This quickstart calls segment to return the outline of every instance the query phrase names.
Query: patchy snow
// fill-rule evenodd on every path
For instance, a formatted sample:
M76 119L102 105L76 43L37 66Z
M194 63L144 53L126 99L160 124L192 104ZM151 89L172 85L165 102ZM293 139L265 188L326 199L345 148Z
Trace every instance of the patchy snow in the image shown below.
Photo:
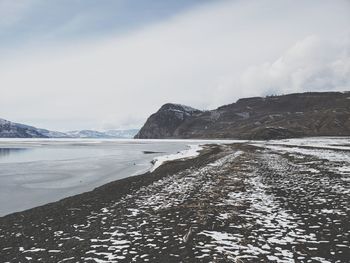
M204 148L200 145L188 145L189 149L184 150L179 152L175 154L166 155L158 157L153 160L153 166L150 171L152 172L155 170L164 163L170 161L176 160L178 159L193 158L199 155L200 151Z
M272 140L258 143L262 143L270 145L280 145L289 146L304 147L323 148L337 150L350 150L350 137L309 137L305 138L296 138L290 139L276 140Z
M291 155L294 157L303 159L306 156L312 156L322 160L326 160L338 165L332 168L343 174L348 175L350 172L350 137L337 137L333 138L325 137L318 137L316 138L286 139L287 140L276 140L260 142L253 142L252 145L266 148L273 151ZM308 171L315 173L319 172L316 168L309 168ZM332 169L331 165L329 169Z
M7 120L3 119L0 118L0 125L6 125L11 124L11 122Z
M193 112L200 111L196 109L186 105L180 104L171 104L175 106L183 109L183 111L192 113Z
M213 167L217 167L225 165L229 160L237 157L243 153L242 151L237 151L231 154L228 154L228 155L212 163L208 164L208 166Z
M57 229L52 236L59 242L82 242L86 251L81 260L99 262L190 262L197 260L201 262L272 262L281 263L304 262L348 262L343 260L349 251L349 197L350 183L343 178L349 178L346 158L340 159L320 158L329 155L328 151L340 154L347 151L298 146L255 143L258 147L263 145L266 149L242 146L220 146L223 151L211 157L208 164L197 167L197 165L163 177L124 196L120 199L107 203L95 210L91 210L82 223L69 226L73 230L67 233ZM37 256L41 251L27 252L29 256ZM347 145L343 140L339 145ZM88 232L90 238L84 239ZM189 254L193 258L185 258ZM163 162L171 159L164 158Z

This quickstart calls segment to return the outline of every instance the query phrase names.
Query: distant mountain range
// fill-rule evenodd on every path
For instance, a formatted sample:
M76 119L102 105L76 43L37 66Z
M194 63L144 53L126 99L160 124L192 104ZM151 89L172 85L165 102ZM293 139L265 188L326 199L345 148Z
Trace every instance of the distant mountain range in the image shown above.
M71 138L132 138L136 135L139 130L137 129L129 129L125 130L110 130L102 132L98 131L90 130L84 130L72 131L66 132L66 135Z
M0 138L126 138L133 138L137 133L139 129L115 130L109 130L104 132L91 130L84 130L64 132L60 132L37 128L35 127L17 123L2 119L0 119Z
M232 139L276 139L309 136L350 136L350 92L310 92L306 93L298 93L278 96L256 97L240 99L234 103L222 106L214 110L202 111L185 105L169 103L165 104L155 113L151 115L141 129L99 131L89 130L83 130L64 132L51 131L0 119L0 138L130 138L155 139L169 138Z
M182 105L169 103L164 105L155 113L150 116L135 138L153 139L166 138L193 138L210 139L214 138L241 139L276 139L309 136L350 136L350 92L307 92L279 96L257 97L240 99L235 103L219 107L215 110L203 111Z

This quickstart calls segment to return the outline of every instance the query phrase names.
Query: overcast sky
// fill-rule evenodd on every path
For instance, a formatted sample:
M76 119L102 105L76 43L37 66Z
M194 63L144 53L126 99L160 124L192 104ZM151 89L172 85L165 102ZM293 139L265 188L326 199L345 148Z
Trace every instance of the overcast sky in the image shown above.
M158 0L0 0L0 118L55 130L134 128L140 128L147 117L165 103L172 102L185 104L201 109L212 109L224 104L231 103L242 97L307 91L350 90L350 0L236 0L228 1L178 0L174 1Z

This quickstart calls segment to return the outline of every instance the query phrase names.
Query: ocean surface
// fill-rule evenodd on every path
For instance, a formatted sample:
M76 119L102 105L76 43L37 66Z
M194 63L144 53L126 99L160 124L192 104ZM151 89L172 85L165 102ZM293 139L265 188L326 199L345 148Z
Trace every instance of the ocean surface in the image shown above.
M125 140L65 139L0 139L0 216L24 210L59 200L63 198L91 190L106 183L130 176L143 173L152 168L151 161L157 157L176 153L185 150L191 145L198 145L204 141L168 140Z

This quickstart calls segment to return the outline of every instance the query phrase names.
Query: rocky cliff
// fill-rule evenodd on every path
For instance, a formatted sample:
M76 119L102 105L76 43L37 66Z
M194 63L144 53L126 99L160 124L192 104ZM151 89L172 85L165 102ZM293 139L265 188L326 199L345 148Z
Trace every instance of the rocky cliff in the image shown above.
M201 113L201 111L188 106L177 104L173 104L169 103L164 105L154 114L150 116L141 130L136 134L135 138L143 138L147 139L156 138L172 138L177 136L181 137L178 128L184 123L188 120L194 118L192 117L197 116Z
M186 106L175 104L165 104L154 114L150 116L135 138L204 138L273 139L308 136L350 136L350 92L309 92L284 95L280 96L256 97L241 99L235 103L223 106L214 110L206 111L200 111Z

